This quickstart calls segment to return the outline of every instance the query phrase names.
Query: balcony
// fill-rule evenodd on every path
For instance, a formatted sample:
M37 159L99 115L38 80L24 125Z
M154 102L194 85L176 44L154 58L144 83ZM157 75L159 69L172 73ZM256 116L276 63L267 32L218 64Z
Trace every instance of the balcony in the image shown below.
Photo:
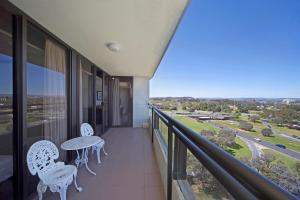
M84 167L79 169L78 182L84 189L81 193L77 192L73 186L68 187L67 199L77 200L90 199L107 199L140 200L161 200L165 199L160 175L156 161L148 129L138 128L111 128L103 137L107 142L106 149L109 154L108 156L102 157L102 162L99 166L96 161L95 156L90 156L90 160L89 164L90 168L96 172L96 176L91 175ZM50 193L49 191L47 199L59 199L58 193Z
M77 192L74 187L69 187L67 199L77 200L84 199L121 199L140 200L185 199L190 200L206 198L213 199L296 199L296 197L266 179L231 156L215 145L159 110L153 107L151 124L154 129L134 128L111 128L103 137L107 143L106 149L109 154L108 156L102 156L102 162L99 166L96 161L95 156L90 156L89 167L98 174L94 177L84 168L79 169L78 182L84 189L81 193ZM218 183L215 189L212 189L209 195L199 196L194 193L189 181L188 168L191 164L189 161L187 154L193 155L196 162L201 163L210 174ZM58 194L48 192L47 199L59 199ZM162 124L168 125L162 131ZM161 135L167 131L167 135Z
M0 63L6 63L7 68L0 79L7 80L0 99L2 107L0 134L3 138L0 154L4 159L4 168L8 170L0 184L0 199L36 199L37 178L30 175L25 164L28 147L35 141L45 139L56 141L57 146L67 139L80 136L79 126L83 121L95 125L97 135L101 135L106 140L108 156L102 156L102 164L97 164L94 156L90 156L89 167L98 174L94 177L83 168L79 169L78 184L84 188L80 194L74 187L69 187L67 199L150 199L154 200L167 199L192 199L206 186L209 190L209 196L216 199L297 199L297 197L276 185L245 165L205 138L170 117L156 108L152 108L151 129L135 128L110 128L122 126L142 127L149 122L148 110L149 92L149 83L163 57L190 0L174 1L170 0L160 1L133 0L123 1L77 1L71 4L67 1L43 1L33 0L27 1L11 0L0 2L1 20L0 26L1 54ZM193 184L188 182L200 174L208 175L214 178L213 184L192 180ZM59 199L58 194L47 191L46 199ZM58 130L49 131L50 123L59 124ZM46 60L57 60L59 64L45 63ZM124 96L121 104L120 88ZM40 91L36 92L36 86L41 86ZM49 51L53 45L57 51ZM191 160L195 164L191 170Z

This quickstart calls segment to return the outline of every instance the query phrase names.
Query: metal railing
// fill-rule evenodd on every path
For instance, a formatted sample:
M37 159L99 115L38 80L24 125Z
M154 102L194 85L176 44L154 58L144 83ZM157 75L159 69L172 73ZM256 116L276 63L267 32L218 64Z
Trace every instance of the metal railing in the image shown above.
M297 197L275 184L257 172L235 158L227 152L215 144L171 117L153 106L148 105L152 112L152 143L154 136L154 131L159 129L159 119L167 126L168 134L168 139L167 144L168 148L167 153L167 199L172 200L172 180L182 180L186 179L187 148L198 160L221 184L235 199L241 199L245 200L250 199L269 199L273 200L298 199Z

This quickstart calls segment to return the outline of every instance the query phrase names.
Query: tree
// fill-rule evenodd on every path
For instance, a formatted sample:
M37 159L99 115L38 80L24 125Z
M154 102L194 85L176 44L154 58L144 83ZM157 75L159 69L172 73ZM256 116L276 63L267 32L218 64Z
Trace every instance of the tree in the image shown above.
M284 162L280 161L277 162L271 165L270 163L271 163L274 158L271 154L266 154L261 157L257 157L252 159L250 162L246 162L246 164L253 168L263 175L270 179L271 180L275 183L289 191L294 194L298 197L300 197L300 180L298 174L292 171L288 168Z
M187 169L187 178L190 185L198 191L203 191L206 193L219 193L217 194L222 196L218 197L220 199L230 199L228 195L228 194L224 188L219 182L195 157L191 153L187 153L187 164L188 162Z
M255 169L260 173L261 173L266 170L266 162L264 158L265 157L257 157L253 158L250 162L250 166Z
M202 135L208 139L209 140L215 143L216 143L215 137L216 133L216 132L208 130L202 130L201 132L201 136Z
M230 129L223 128L225 129L221 129L218 135L216 140L218 145L219 145L224 148L227 147L229 147L235 144L236 144L235 141L236 134Z
M248 118L251 122L256 122L260 119L259 115L249 115Z
M240 118L241 114L239 110L235 110L234 112L233 110L233 117L236 121L237 120Z
M270 167L271 161L272 163L275 159L276 161L276 158L274 154L267 152L265 153L264 154L264 159L266 163L266 165L269 169Z
M284 124L284 119L281 117L276 117L271 120L271 121L276 124L280 126L282 126L283 122Z
M300 175L300 161L297 161L295 164L295 168L296 172Z
M277 184L282 187L299 197L300 197L300 180L298 176L294 172L290 171L288 167L281 161L274 165L271 165L269 173L264 174L270 179Z
M253 129L253 125L250 123L244 121L240 121L239 126L240 129L247 131L251 131Z
M262 135L266 137L271 137L269 136L273 135L272 129L268 128L265 128L261 130Z

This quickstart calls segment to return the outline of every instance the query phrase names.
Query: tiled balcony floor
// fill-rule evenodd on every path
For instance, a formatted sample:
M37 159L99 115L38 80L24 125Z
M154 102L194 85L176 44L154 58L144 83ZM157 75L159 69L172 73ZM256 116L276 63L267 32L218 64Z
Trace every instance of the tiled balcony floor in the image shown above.
M90 155L89 167L98 174L95 176L91 174L83 167L79 169L78 180L78 184L83 187L83 191L80 193L76 191L73 185L69 186L67 195L67 199L72 200L126 200L163 200L164 198L161 180L149 134L147 129L137 128L111 128L103 137L106 142L106 150L109 155L105 156L101 153L102 161L101 165L96 163L95 155ZM57 193L50 195L50 199L59 199L59 195Z

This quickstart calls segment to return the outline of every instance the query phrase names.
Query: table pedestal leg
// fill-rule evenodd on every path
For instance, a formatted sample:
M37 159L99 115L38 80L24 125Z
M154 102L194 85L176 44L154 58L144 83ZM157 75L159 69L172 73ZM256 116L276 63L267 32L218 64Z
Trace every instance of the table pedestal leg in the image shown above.
M76 157L75 163L77 167L77 168L82 166L82 164L84 164L86 168L91 174L96 175L96 173L89 168L88 165L88 160L87 149L85 148L83 150L82 148L82 153L81 157L78 150L76 150L77 154L77 159Z
M95 175L97 174L88 167L88 162L87 149L83 149L83 152L82 152L85 157L85 165L86 169L92 174Z

